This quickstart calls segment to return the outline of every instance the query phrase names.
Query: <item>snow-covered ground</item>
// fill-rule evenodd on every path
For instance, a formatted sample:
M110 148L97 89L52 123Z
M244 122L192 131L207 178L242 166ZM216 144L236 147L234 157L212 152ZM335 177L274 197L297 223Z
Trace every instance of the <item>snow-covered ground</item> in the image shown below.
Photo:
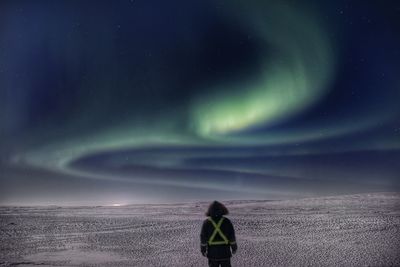
M155 205L136 205L121 207L0 207L0 266L30 266L34 265L49 266L207 266L207 260L199 253L199 233L207 203L191 203L187 204ZM375 193L355 195L280 201L230 201L225 203L231 212L229 216L236 228L239 250L232 260L233 266L366 266L387 266L400 265L400 193Z

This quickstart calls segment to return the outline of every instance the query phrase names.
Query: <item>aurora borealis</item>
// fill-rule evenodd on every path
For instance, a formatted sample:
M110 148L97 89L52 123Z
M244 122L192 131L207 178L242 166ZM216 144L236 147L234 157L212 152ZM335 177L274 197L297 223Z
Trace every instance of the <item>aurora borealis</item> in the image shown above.
M400 4L395 1L286 1L129 1L1 1L0 9L0 204L87 204L136 203L222 199L272 199L334 194L400 190L400 83L399 79L400 61Z

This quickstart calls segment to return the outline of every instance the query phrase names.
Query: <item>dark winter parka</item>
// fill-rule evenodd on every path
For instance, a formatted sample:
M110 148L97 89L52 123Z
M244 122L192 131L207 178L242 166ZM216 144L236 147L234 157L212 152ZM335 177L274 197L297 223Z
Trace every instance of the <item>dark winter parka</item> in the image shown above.
M207 256L207 258L217 260L229 259L232 255L232 253L235 253L237 249L235 234L233 225L229 219L223 216L224 215L228 214L228 211L224 205L216 201L214 201L210 206L206 214L208 217L203 223L203 224L200 236L201 242L201 251L203 255Z

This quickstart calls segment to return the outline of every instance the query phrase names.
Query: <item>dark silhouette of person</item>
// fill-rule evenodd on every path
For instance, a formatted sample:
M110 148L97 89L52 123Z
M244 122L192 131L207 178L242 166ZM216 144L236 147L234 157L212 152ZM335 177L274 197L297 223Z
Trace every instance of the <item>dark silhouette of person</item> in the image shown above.
M208 258L209 267L231 267L231 263L230 260L232 256L237 251L237 247L234 228L230 220L223 216L228 214L228 209L220 202L215 201L210 204L205 215L209 217L203 222L200 236L201 242L201 253Z

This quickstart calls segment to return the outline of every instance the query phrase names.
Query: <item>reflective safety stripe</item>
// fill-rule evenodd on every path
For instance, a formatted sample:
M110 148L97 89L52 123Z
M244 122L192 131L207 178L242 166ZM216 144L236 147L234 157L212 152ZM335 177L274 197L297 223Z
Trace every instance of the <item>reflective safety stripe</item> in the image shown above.
M212 223L213 227L214 225L214 230L208 242L209 245L213 245L228 244L229 242L227 238L223 233L220 228L224 219L223 217L222 217L217 224L210 218L207 219ZM220 236L221 236L223 240L221 241L214 241L215 238L218 232Z

